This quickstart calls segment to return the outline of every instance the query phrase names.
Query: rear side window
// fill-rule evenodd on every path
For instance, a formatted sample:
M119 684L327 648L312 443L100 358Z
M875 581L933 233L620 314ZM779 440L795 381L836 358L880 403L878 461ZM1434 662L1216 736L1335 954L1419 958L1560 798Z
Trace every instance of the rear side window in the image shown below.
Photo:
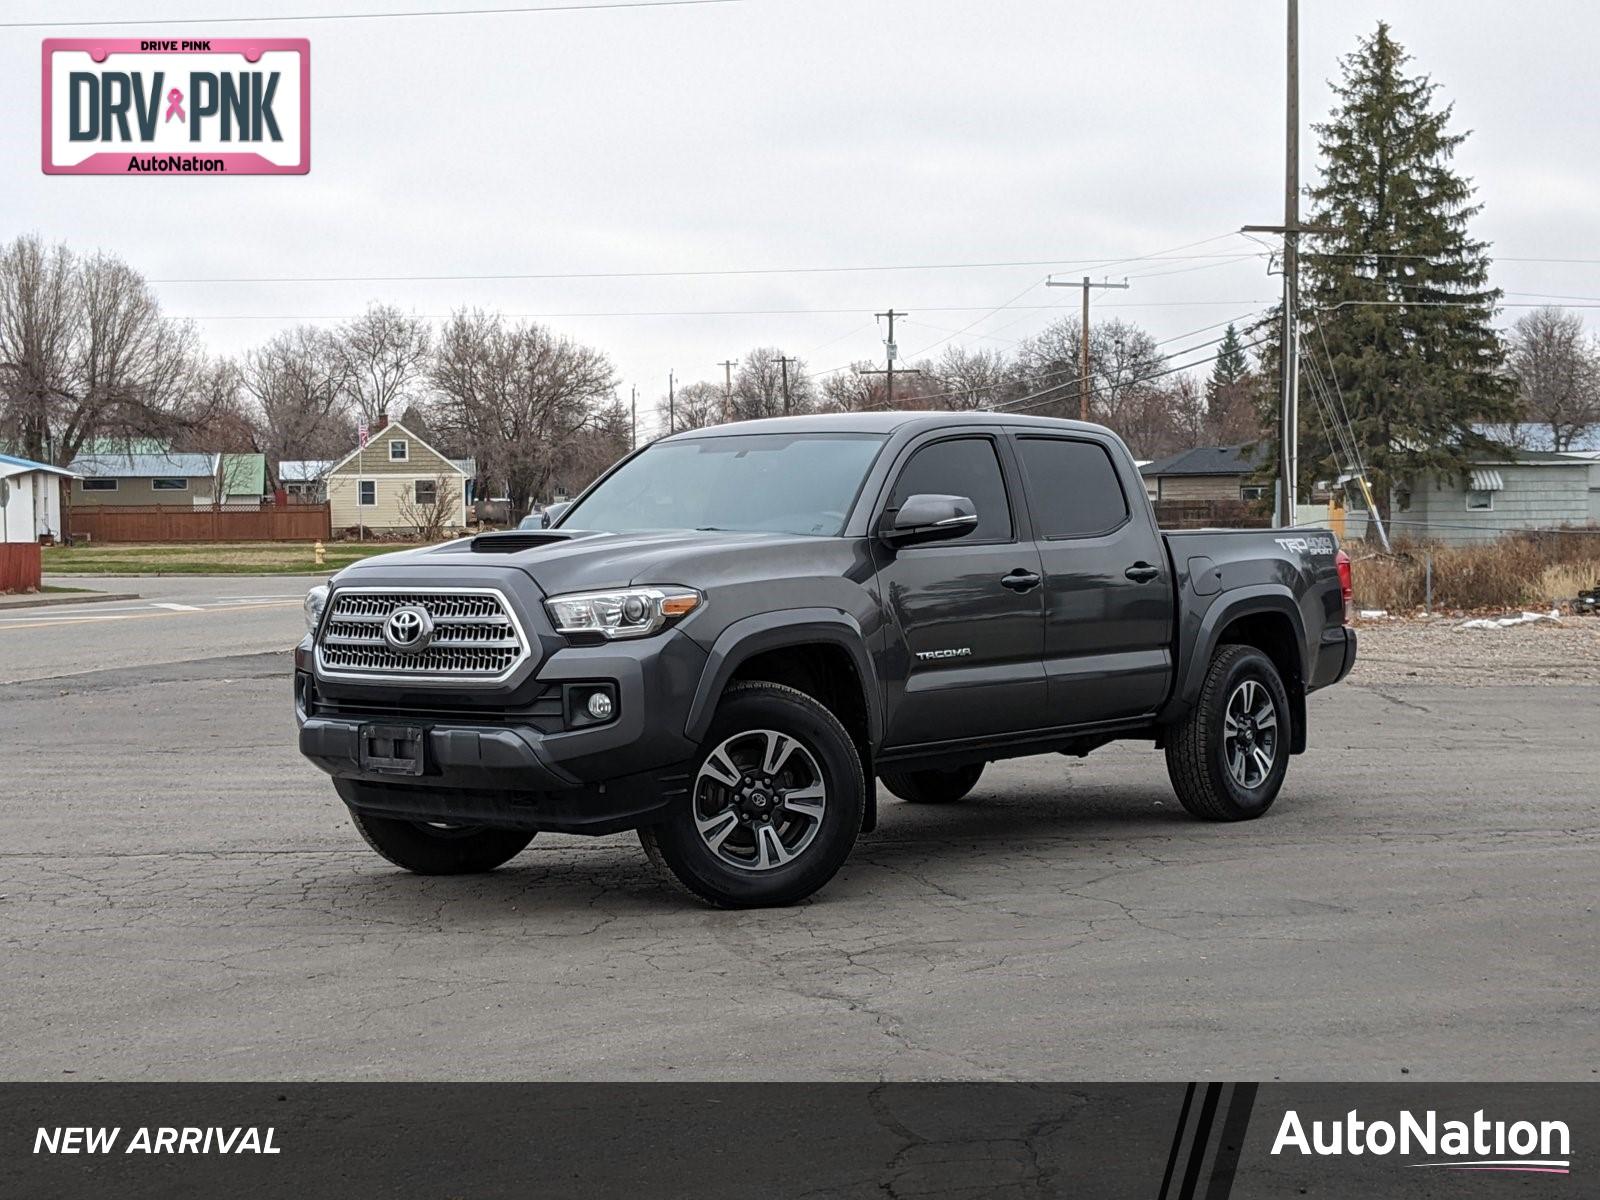
M892 494L891 506L897 508L913 495L924 494L964 496L974 503L979 519L978 526L961 541L1009 541L1013 535L1012 519L1004 481L994 445L989 438L972 437L941 441L918 450L903 470Z
M1112 460L1104 447L1096 443L1054 438L1022 437L1017 443L1027 477L1030 501L1038 536L1046 538L1086 537L1108 533L1128 519L1129 508Z

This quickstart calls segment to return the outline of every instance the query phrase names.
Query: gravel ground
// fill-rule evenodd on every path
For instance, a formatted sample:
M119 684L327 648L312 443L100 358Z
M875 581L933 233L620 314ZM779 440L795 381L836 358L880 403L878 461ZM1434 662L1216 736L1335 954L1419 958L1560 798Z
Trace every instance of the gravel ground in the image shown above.
M1563 617L1560 623L1543 622L1497 629L1461 629L1466 618L1405 619L1364 621L1359 624L1359 651L1351 682L1372 684L1413 683L1440 683L1464 686L1581 684L1600 685L1600 617Z

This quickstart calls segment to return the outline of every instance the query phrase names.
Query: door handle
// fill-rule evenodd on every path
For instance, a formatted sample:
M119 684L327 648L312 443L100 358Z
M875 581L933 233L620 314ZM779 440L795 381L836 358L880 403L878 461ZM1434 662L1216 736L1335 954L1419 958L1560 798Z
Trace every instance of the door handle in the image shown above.
M1001 579L1002 586L1019 593L1024 593L1038 586L1041 581L1040 574L1028 572L1017 569L1008 574Z
M1125 574L1127 578L1136 582L1146 582L1157 578L1161 572L1159 567L1141 561L1134 564L1126 569Z

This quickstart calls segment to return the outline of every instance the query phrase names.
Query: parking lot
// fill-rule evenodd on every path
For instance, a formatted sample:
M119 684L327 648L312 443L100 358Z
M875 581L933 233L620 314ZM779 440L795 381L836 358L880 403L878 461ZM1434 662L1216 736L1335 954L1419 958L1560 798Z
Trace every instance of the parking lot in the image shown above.
M827 891L797 909L729 913L698 908L656 881L632 835L589 841L545 835L509 866L486 877L421 879L396 872L361 845L326 779L296 755L285 650L299 631L299 580L136 580L140 603L0 613L0 743L6 747L0 897L6 968L0 1026L8 1077L47 1079L788 1079L933 1078L1590 1079L1600 1063L1600 1022L1586 964L1600 960L1595 908L1600 891L1600 694L1591 639L1552 656L1553 668L1460 680L1369 639L1372 662L1311 704L1311 745L1267 819L1235 827L1194 823L1172 800L1159 754L1134 746L993 765L969 802L942 810L884 801L882 822Z

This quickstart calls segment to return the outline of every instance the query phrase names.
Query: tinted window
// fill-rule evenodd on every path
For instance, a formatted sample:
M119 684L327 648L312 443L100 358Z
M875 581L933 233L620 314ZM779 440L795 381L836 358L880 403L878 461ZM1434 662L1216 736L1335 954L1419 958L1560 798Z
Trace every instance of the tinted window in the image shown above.
M623 532L701 529L839 536L867 471L883 445L881 435L836 434L794 435L729 435L659 442L624 464L559 519L561 528Z
M993 444L988 438L965 438L939 442L917 451L902 472L892 495L891 506L897 508L909 497L920 494L964 496L973 501L979 518L978 526L963 541L1004 541L1012 538L1012 521L1002 474Z
M1107 450L1095 443L1060 439L1020 438L1018 445L1028 479L1029 497L1039 537L1081 537L1106 533L1122 523L1128 514L1128 505Z

